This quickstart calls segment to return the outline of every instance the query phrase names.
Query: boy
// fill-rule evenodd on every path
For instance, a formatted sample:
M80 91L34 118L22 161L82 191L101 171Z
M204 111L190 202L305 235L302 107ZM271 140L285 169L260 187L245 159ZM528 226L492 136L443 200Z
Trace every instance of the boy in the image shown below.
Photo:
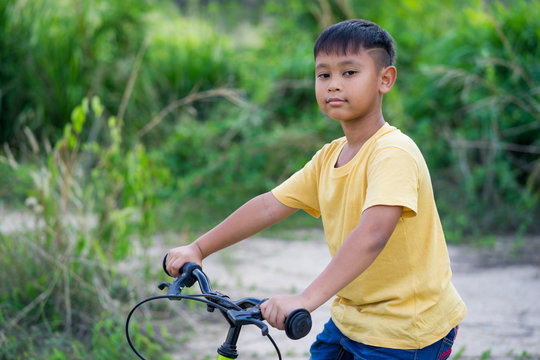
M429 173L421 153L412 140L385 122L382 112L382 97L393 87L397 73L393 63L395 52L391 36L376 24L363 20L349 20L331 26L320 35L314 47L317 102L323 112L341 124L345 136L325 145L302 169L271 191L250 200L217 226L190 245L173 249L168 254L167 270L171 274L178 274L179 268L187 261L201 262L206 256L248 237L302 209L314 216L322 216L325 234L332 258L325 270L299 295L275 296L261 305L262 314L269 324L283 330L285 317L295 308L304 308L311 312L337 294L331 306L331 318L311 348L311 359L445 359L449 357L459 323L466 314L466 307L450 281L451 273L447 248L434 200Z

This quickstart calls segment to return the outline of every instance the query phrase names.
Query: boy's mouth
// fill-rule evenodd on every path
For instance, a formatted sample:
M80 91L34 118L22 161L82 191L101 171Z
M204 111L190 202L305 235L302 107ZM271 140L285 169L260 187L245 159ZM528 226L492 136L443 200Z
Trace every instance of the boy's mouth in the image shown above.
M326 100L327 104L332 105L340 105L346 102L347 101L341 98L330 98Z

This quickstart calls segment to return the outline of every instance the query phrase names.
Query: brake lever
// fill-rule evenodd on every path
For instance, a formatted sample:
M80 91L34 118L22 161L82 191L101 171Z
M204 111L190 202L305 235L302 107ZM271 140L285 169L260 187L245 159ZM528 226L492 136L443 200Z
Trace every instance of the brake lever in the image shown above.
M166 295L169 296L176 296L181 295L182 290L185 286L184 284L184 280L181 275L181 277L176 278L173 284L164 281L159 284L158 287L161 291L167 288L167 292Z
M246 310L228 310L227 315L230 321L236 326L251 325L249 324L255 325L260 328L263 336L268 335L268 326L262 321L262 317L260 309L258 306L255 306Z
M262 299L247 297L248 298L243 298L239 300L235 301L235 304L243 309L249 309L247 308L258 306L267 300L268 300L268 298Z
M158 288L163 291L166 288L168 288L172 285L168 282L166 282L164 281L159 284L158 283Z

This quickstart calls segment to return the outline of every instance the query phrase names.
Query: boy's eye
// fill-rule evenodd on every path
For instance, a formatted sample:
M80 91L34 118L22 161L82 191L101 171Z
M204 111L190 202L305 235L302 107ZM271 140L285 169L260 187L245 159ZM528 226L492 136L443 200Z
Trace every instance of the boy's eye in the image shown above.
M319 74L318 73L317 78L328 78L330 75L327 73L320 73L322 74Z
M351 70L349 71L344 72L344 75L347 76L351 76L357 73L357 71Z

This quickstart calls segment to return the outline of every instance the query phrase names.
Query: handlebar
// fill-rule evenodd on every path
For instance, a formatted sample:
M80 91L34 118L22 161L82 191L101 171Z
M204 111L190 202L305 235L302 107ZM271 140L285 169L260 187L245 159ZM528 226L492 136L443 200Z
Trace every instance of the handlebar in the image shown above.
M237 301L232 301L228 296L212 290L209 279L198 264L190 262L183 265L180 272L180 276L176 278L172 285L164 281L158 286L162 290L168 288L167 295L175 296L180 295L184 287L191 287L196 282L198 282L201 292L212 304L208 304L208 310L213 312L216 307L223 311L231 325L236 326L251 324L258 326L262 331L265 336L268 332L268 326L262 322L263 320L259 305L268 299L244 298ZM295 340L303 337L307 335L311 329L312 323L310 313L305 309L296 309L289 314L285 321L285 332L288 337ZM168 276L172 276L166 271L166 263L167 255L164 256L163 263L163 270Z
M172 284L164 281L157 286L162 290L168 289L166 295L155 296L144 299L135 305L128 314L125 328L127 340L132 350L141 360L146 359L138 352L130 338L129 329L130 320L135 311L144 304L154 300L165 299L179 301L185 299L194 300L206 304L208 312L212 312L218 309L230 326L225 342L218 349L218 358L236 359L238 355L236 348L236 344L240 334L240 329L245 325L256 325L261 329L262 335L267 337L271 342L276 350L279 359L282 359L278 346L268 332L268 327L263 321L260 305L267 300L248 297L233 302L228 296L212 290L209 279L204 273L199 265L195 263L186 263L182 267L179 275ZM304 309L296 309L288 315L285 321L285 332L290 339L299 339L308 334L312 325L310 313ZM183 288L193 286L197 281L202 294L181 295ZM166 269L166 255L163 260L163 268L166 274L171 276Z

